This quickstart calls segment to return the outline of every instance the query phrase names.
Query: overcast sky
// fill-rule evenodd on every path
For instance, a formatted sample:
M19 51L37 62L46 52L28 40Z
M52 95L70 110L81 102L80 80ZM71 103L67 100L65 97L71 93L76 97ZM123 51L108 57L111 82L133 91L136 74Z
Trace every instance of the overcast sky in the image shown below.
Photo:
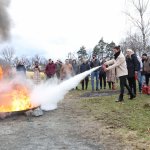
M97 44L102 36L107 43L113 41L118 44L121 39L125 35L126 31L126 27L128 23L126 18L123 12L124 10L125 0L12 0L9 8L9 12L11 17L13 26L11 31L12 35L11 43L13 44L17 54L22 55L38 54L42 55L46 54L47 58L54 58L52 59L62 58L64 59L70 51L74 52L78 50L83 44L87 49L91 49Z

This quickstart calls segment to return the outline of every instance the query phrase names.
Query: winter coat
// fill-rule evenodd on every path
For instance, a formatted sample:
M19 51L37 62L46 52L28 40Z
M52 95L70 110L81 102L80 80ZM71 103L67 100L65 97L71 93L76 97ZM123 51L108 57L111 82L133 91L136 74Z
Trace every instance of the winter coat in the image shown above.
M103 68L104 67L100 67L99 72L99 76L104 75L106 75L106 73Z
M40 70L39 66L35 66L33 69L34 74L33 75L33 80L35 84L39 84L41 80L40 74Z
M116 81L115 68L112 69L107 71L106 74L107 82L115 82Z
M150 57L148 57L147 60L144 60L143 65L143 69L146 74L148 73L149 75L150 71Z
M63 64L60 71L60 76L62 80L65 79L70 78L73 74L73 68L71 64Z
M56 67L54 63L48 63L46 67L45 72L48 77L54 76L54 75L56 71Z
M60 78L60 70L62 66L62 64L58 63L54 65L56 65L56 74L57 78Z
M127 56L126 55L126 60L128 73L128 77L134 77L135 75L135 71L139 71L140 69L140 63L139 63L136 55L134 54L132 54L131 57Z
M90 67L92 68L100 66L100 61L98 59L94 59L96 60L90 62ZM99 69L95 70L95 72L98 71L98 70Z
M104 63L106 65L112 65L107 68L109 70L110 70L114 68L116 68L116 76L119 77L123 76L128 75L127 67L125 57L121 51L120 52L119 56L115 59L110 60Z
M90 70L90 65L87 63L82 63L80 66L80 73L82 73L86 71Z
M16 67L16 71L20 73L26 74L26 69L24 65L20 64L19 63Z
M75 75L79 74L80 70L79 72L79 65L76 63L74 63L72 64L73 70L74 75Z

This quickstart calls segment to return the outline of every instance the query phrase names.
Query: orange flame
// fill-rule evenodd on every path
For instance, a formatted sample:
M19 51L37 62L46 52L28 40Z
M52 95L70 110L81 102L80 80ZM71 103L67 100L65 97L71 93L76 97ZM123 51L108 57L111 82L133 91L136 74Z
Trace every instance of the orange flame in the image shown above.
M14 84L12 88L6 91L4 91L1 93L0 94L0 112L8 112L21 111L31 109L37 106L33 106L31 103L29 95L29 90L28 88L24 86L19 84Z
M3 73L1 65L0 67L0 79L1 81L3 77Z

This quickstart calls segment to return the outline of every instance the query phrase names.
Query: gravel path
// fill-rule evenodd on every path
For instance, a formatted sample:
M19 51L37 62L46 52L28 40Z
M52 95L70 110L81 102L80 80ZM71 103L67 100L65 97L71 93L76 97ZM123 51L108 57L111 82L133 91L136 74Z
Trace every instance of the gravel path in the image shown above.
M84 116L84 112L80 110L75 110L74 104L76 99L67 98L60 103L57 109L49 112L45 112L43 116L39 117L26 117L25 115L13 116L3 119L5 120L0 120L0 150L108 150L121 150L125 149L122 146L118 145L119 141L117 141L111 137L106 139L109 141L106 143L97 142L98 139L96 135L95 137L95 133L99 127L99 123L98 126L93 121L92 125ZM106 135L98 135L102 138Z
M77 122L68 114L66 114L64 110L60 108L54 111L49 112L45 113L42 117L34 118L30 118L23 116L13 116L10 118L5 118L7 119L1 121L0 124L0 150L96 150L100 149L99 150L103 149L103 145L97 145L92 142L82 138L78 132L79 128L78 122Z

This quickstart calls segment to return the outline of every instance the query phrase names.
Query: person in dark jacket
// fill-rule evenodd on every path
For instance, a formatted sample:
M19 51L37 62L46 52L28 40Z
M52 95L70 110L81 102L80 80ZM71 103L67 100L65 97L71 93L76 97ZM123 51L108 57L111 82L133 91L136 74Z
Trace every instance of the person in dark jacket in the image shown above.
M60 59L59 58L55 64L56 68L56 73L57 79L60 79L60 70L62 66L62 63Z
M143 84L143 76L142 72L143 68L143 63L141 58L139 57L141 56L135 55L137 56L138 64L138 81L139 93L141 93Z
M16 71L20 74L22 75L26 75L26 69L22 61L19 61L16 67Z
M145 52L143 55L142 53L143 63L143 70L145 74L145 79L147 87L149 85L150 71L150 56L149 58Z
M88 62L88 60L87 62L84 58L82 61L82 64L80 66L80 73L82 73L88 70L90 70L90 66ZM85 88L87 91L89 79L89 76L87 76L81 81L82 89L83 90L84 90L84 86L85 84Z
M96 70L91 73L91 79L92 91L94 91L94 78L96 78L96 91L100 90L98 88L98 83L99 79L98 81L99 77L99 69ZM96 55L93 55L92 59L90 63L90 67L92 68L100 66L100 62L96 57Z
M49 64L47 64L45 69L45 73L47 77L47 79L54 77L54 76L56 72L56 66L52 60L50 58L48 63Z
M102 89L102 84L105 90L106 88L106 73L103 68L104 67L100 67L99 74L100 85L100 89ZM101 64L103 65L105 61L106 62L107 61L103 60Z
M133 91L134 95L136 95L136 81L135 77L137 76L138 70L138 61L137 57L131 49L127 49L126 52L127 53L126 58L127 67L128 71L128 75L127 77L129 85L131 90Z

